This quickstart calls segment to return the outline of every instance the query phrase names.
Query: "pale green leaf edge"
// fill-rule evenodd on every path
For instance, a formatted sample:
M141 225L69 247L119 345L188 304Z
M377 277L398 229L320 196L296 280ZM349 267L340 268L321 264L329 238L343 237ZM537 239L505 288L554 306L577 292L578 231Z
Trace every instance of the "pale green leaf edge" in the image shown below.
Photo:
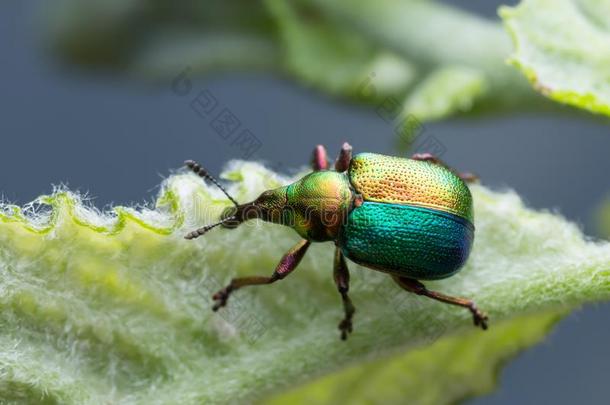
M524 30L522 25L527 17L537 18L543 21L550 18L548 6L553 7L554 12L562 12L556 10L565 4L573 2L569 0L561 0L554 4L543 1L523 0L520 4L514 7L503 6L499 8L498 12L504 23L505 28L511 37L515 48L513 54L506 61L521 71L537 91L549 98L556 101L593 112L610 116L610 105L607 101L610 95L603 97L598 93L590 90L585 92L572 89L563 84L547 84L547 77L539 75L540 61L534 61L526 55L524 49L527 44L535 48L537 44L529 44L528 41L533 41ZM581 64L595 70L594 61L584 59ZM569 17L575 19L578 12L573 9ZM544 49L539 51L551 53L554 51L551 44L549 49ZM610 67L610 58L605 64L606 72ZM603 34L599 32L600 36L605 36L610 40L610 33ZM561 71L562 66L556 63L555 68ZM570 26L569 21L564 21L564 26ZM608 75L603 71L599 71L599 75ZM603 54L605 50L601 48L598 53ZM587 82L589 77L580 79ZM555 32L548 32L549 35L555 35ZM583 50L586 44L582 43ZM566 70L565 75L569 74Z

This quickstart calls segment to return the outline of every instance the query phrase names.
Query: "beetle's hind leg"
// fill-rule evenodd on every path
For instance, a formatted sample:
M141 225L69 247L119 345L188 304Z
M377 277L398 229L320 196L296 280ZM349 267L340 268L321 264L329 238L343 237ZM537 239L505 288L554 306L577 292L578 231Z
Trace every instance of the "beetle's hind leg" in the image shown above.
M488 327L487 323L488 319L487 315L478 309L475 303L469 299L449 296L438 292L428 290L422 283L416 280L408 278L396 276L392 276L396 283L407 291L420 295L426 296L438 301L467 308L471 312L473 317L474 325L481 327L484 331Z
M415 160L426 161L442 166L446 168L451 171L463 180L469 183L476 182L480 179L475 174L467 172L459 172L455 170L449 166L437 157L429 153L417 153L412 155L411 159Z
M341 295L344 309L344 319L340 322L338 326L341 332L341 339L346 341L348 334L353 331L352 319L355 312L355 308L348 294L349 286L349 279L350 277L348 268L343 254L339 248L337 247L335 252L333 277L338 290Z
M213 309L215 311L226 305L229 297L231 293L242 287L253 285L260 285L269 284L282 279L292 272L298 265L305 254L311 242L304 239L286 253L282 258L271 276L256 276L239 278L235 278L225 287L213 295L214 304Z

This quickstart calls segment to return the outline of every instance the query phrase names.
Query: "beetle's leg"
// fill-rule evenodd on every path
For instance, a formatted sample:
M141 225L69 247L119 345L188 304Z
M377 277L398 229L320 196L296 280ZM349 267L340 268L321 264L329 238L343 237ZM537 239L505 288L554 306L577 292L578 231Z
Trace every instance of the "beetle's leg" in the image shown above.
M423 161L427 161L444 167L451 171L457 175L466 182L475 182L479 180L479 179L475 174L467 172L459 172L455 170L449 166L437 157L429 153L417 153L412 155L411 159Z
M345 142L342 146L342 148L335 162L335 170L338 172L343 172L348 170L350 162L352 158L352 148L349 143Z
M393 276L393 279L404 289L410 292L428 297L438 301L467 308L472 313L475 326L480 326L483 330L487 329L487 322L488 318L486 314L479 310L474 302L469 299L449 296L438 292L428 290L422 283L416 280L404 277Z
M344 256L340 249L337 247L335 252L333 277L338 290L341 295L344 309L344 319L340 322L338 326L341 332L341 339L346 340L349 333L352 333L352 319L355 312L355 308L351 300L348 295L350 275Z
M322 145L317 145L314 149L312 156L311 164L314 171L327 170L328 166L327 153L325 147Z
M213 309L215 311L226 305L228 299L231 293L240 288L251 285L256 285L269 284L282 279L289 274L296 268L306 252L311 242L307 240L303 239L286 253L282 258L273 273L270 277L262 276L256 276L239 278L235 278L225 287L213 295L214 304Z

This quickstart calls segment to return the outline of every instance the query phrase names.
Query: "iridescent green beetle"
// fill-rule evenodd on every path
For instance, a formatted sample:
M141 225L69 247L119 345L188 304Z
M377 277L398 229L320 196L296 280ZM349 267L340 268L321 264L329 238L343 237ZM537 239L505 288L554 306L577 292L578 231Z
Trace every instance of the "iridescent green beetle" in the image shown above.
M247 220L256 218L292 227L303 239L284 255L272 275L236 278L213 296L215 311L226 304L231 293L244 286L270 284L285 277L296 268L312 242L334 241L336 247L334 265L334 279L343 301L345 315L339 326L342 340L352 331L352 320L355 309L348 295L349 274L345 258L372 269L387 273L405 290L443 302L467 308L472 313L475 326L487 329L487 316L469 299L448 296L428 289L420 281L446 278L457 272L467 260L474 238L472 197L465 182L474 179L473 175L456 173L431 154L417 154L408 159L361 152L352 158L351 146L345 142L335 164L335 170L329 170L324 146L315 147L312 162L314 171L292 184L264 192L254 201L239 205L207 171L194 161L185 162L195 173L214 182L234 204L234 208L224 214L219 222L201 228L188 234L186 239L194 239L219 225L232 228Z

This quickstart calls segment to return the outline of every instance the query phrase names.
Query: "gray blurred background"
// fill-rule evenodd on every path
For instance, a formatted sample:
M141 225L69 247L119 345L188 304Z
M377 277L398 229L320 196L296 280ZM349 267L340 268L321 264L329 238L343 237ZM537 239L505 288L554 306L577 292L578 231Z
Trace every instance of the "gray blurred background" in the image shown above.
M34 16L35 2L5 1L0 7L0 48L2 52L0 83L0 191L6 201L22 204L52 190L52 184L66 184L72 189L89 193L97 207L153 200L161 179L179 167L187 157L199 160L216 173L227 160L243 157L240 150L218 136L207 121L192 111L187 100L171 92L171 82L154 87L102 75L91 75L57 66L41 47L39 25ZM447 149L444 159L457 168L479 173L485 185L498 189L514 188L531 207L552 209L580 224L588 235L595 235L594 211L610 190L608 176L610 169L610 128L607 122L580 115L569 117L524 115L474 120L453 120L424 126L426 133L438 138ZM262 143L254 157L285 173L306 163L313 145L324 142L334 156L343 140L350 140L355 150L396 154L394 130L369 107L347 105L270 75L241 73L210 76L194 82L194 90L206 89L225 107L231 110ZM500 373L500 388L490 396L472 400L470 404L536 404L544 402L559 404L607 404L610 397L610 348L610 304L587 307L565 319L544 343L522 354ZM494 18L499 1L463 1L450 2Z

